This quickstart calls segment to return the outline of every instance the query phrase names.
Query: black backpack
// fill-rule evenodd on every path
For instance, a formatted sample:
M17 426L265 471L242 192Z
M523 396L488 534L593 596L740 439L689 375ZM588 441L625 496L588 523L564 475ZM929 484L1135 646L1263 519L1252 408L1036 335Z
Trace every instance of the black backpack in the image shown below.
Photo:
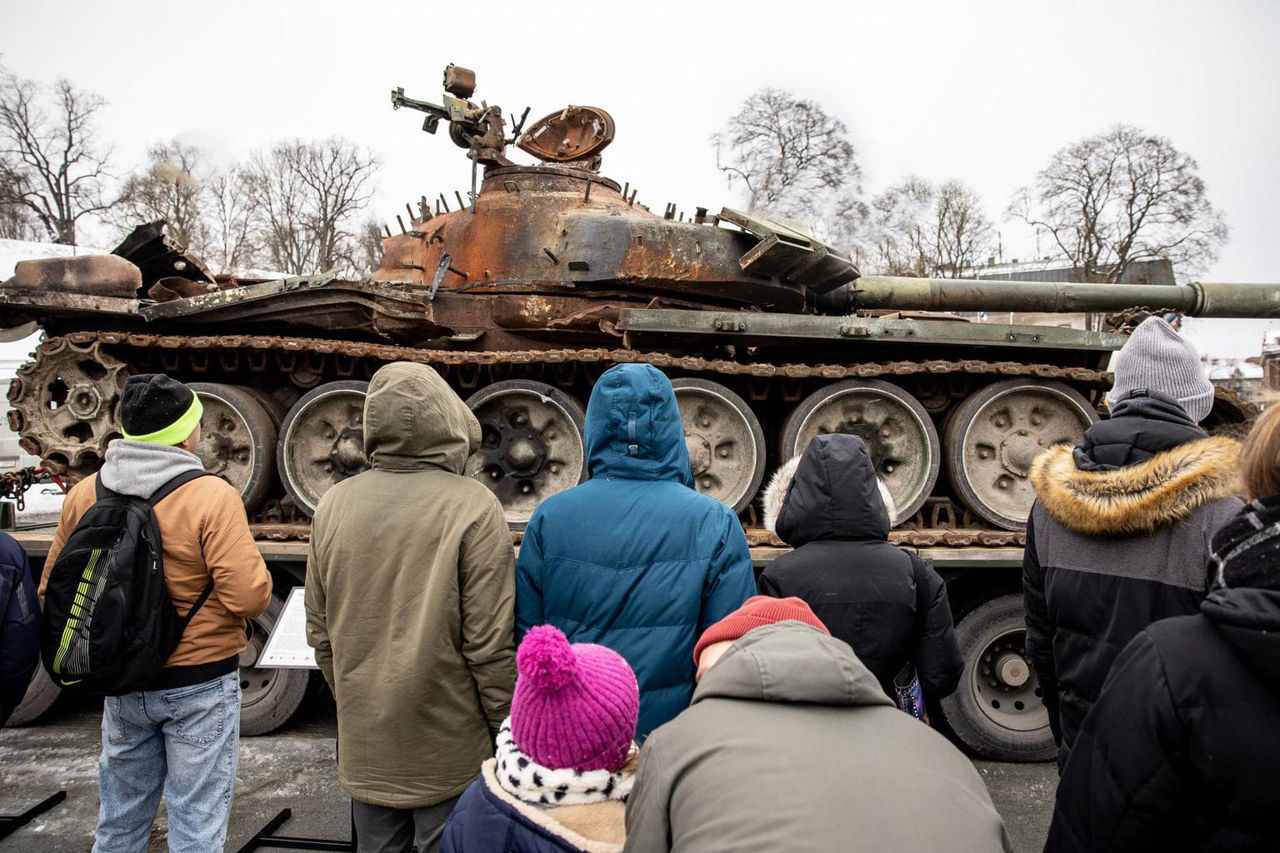
M153 507L179 487L208 473L190 470L172 478L147 499L115 493L102 484L100 474L96 486L97 499L78 522L50 572L46 586L41 655L45 667L58 686L85 692L119 695L139 689L158 675L178 644L187 625L213 591L212 578L186 616L180 616L167 591L164 580L161 536Z

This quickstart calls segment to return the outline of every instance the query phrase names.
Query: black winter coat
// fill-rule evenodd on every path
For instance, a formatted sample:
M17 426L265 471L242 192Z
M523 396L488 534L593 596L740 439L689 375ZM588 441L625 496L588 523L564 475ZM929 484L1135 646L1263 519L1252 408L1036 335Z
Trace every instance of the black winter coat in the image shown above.
M943 579L920 559L887 543L890 522L877 483L874 466L861 438L849 435L818 436L810 442L790 483L775 480L769 488L787 490L775 529L780 537L796 549L774 560L757 581L762 594L778 597L797 596L807 602L833 635L849 644L891 697L894 678L907 662L914 663L925 695L936 700L955 691L963 666Z
M1029 475L1038 495L1028 522L1023 574L1028 654L1039 678L1063 767L1082 724L1119 653L1136 634L1157 620L1196 613L1209 585L1205 564L1210 536L1242 506L1236 496L1238 443L1228 438L1208 438L1172 400L1149 394L1120 402L1111 419L1092 425L1079 448L1059 446L1038 456Z
M1280 590L1242 588L1215 590L1201 606L1201 614L1164 620L1139 633L1120 655L1076 742L1060 783L1046 851L1280 851L1280 788L1275 777L1280 764Z
M0 727L4 724L14 709L21 703L39 659L39 650L41 615L34 580L30 572L26 555L20 545L6 533L0 532Z

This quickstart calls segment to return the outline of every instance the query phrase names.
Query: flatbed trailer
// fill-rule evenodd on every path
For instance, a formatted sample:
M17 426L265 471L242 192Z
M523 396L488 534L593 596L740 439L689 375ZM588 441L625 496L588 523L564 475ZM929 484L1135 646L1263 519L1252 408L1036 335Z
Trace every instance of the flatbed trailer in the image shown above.
M1052 757L1054 751L1034 676L1026 662L1020 582L1022 547L914 547L899 545L928 561L945 579L966 666L959 691L936 708L941 723L978 754L1005 760L1034 760ZM242 734L264 734L281 728L309 700L313 700L327 689L316 671L257 667L259 656L279 617L289 590L304 583L308 544L304 539L281 540L260 538L255 541L273 577L274 595L267 612L250 621L249 645L241 657ZM59 691L40 668L23 704L13 716L18 723L34 722L53 707ZM48 526L10 531L31 560L33 571L41 572L55 529ZM791 549L777 544L765 530L747 529L751 555L756 574ZM517 553L520 533L512 533Z

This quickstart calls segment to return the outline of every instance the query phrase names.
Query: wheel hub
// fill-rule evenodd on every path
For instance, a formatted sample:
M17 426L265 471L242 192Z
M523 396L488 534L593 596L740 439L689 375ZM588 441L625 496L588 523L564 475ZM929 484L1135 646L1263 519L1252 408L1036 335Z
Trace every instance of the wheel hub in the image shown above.
M364 452L363 441L363 429L348 427L337 433L330 451L330 456L335 472L345 477L358 473L367 467L367 460Z
M739 511L750 502L763 476L765 451L763 433L755 416L745 402L727 387L702 379L677 379L673 384L695 486L699 492L712 497Z
M91 419L96 417L101 410L103 401L102 395L98 388L89 383L82 383L72 388L68 396L67 403L69 409L77 417L83 419Z
M686 432L686 447L690 460L691 469L695 477L707 471L711 466L713 457L710 443L704 438L694 433Z
M1042 451L1044 446L1040 438L1027 429L1017 429L1003 439L1000 446L1001 464L1006 472L1020 478L1027 478L1033 459Z
M998 658L993 669L999 681L1005 686L1011 688L1018 688L1024 686L1030 678L1030 670L1025 660L1021 655L1013 653L1005 653Z

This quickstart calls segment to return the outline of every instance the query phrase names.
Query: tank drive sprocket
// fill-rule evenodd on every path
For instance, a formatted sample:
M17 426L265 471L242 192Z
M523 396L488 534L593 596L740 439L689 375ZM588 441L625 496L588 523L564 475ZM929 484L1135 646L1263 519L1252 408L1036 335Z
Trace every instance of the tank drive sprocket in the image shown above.
M21 447L41 459L46 468L75 480L96 471L103 461L107 444L121 435L118 418L120 395L129 370L125 363L103 351L99 341L79 343L63 337L45 341L36 350L35 359L19 368L8 394L11 409L8 416L11 429L21 434Z

